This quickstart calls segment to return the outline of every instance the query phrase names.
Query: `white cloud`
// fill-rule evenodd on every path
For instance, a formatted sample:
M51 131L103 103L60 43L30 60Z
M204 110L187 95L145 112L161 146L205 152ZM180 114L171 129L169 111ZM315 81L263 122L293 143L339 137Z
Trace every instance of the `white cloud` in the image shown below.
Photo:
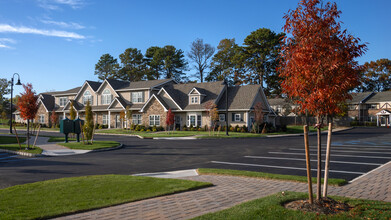
M83 0L37 0L39 6L48 10L59 10L60 8L60 6L68 6L72 8L73 9L77 9L83 7L85 4Z
M55 30L51 30L39 29L26 27L20 26L22 27L17 27L6 24L0 24L0 33L4 32L13 33L32 34L42 35L46 36L50 36L66 38L79 39L85 39L85 36L77 34L78 33L63 31Z
M42 23L47 24L55 25L63 28L78 29L83 29L86 27L82 25L75 22L64 22L60 21L46 20L41 20Z
M16 41L12 39L8 38L0 38L0 48L1 48L13 49L14 48L8 45L9 44L16 44Z

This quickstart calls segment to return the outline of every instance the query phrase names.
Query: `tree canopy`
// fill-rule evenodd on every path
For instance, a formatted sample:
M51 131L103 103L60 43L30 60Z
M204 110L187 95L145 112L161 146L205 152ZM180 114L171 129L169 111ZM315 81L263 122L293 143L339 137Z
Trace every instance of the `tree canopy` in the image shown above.
M191 51L187 53L187 55L194 64L195 62L194 68L198 71L197 73L197 77L200 78L201 83L203 82L204 78L204 71L208 68L209 68L210 59L213 55L216 49L209 44L203 42L203 39L199 39L197 38L196 40L192 42L190 50Z
M362 85L359 86L358 90L363 92L370 91L380 92L385 91L391 90L391 60L387 59L380 59L375 61L367 62L363 65L362 72L363 79L362 81Z
M146 69L147 71L146 65L143 54L142 55L141 51L136 48L128 48L123 53L119 55L121 63L121 67L117 73L115 78L127 81L138 81L142 80L146 78Z
M98 62L95 66L95 75L98 75L98 78L101 80L110 79L115 78L119 67L117 59L116 59L112 56L109 54L103 54L100 58Z

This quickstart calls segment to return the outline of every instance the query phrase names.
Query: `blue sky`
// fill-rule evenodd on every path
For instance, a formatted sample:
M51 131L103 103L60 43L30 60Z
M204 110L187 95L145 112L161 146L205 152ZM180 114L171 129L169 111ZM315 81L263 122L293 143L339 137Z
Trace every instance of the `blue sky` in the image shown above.
M257 29L265 27L277 32L281 32L284 21L282 17L288 10L296 8L298 0L243 0L239 1L221 0L168 0L164 1L112 0L0 0L0 78L10 79L14 72L20 73L22 83L32 83L34 88L38 92L66 90L83 84L85 80L98 80L94 73L94 67L102 54L109 53L117 58L126 49L131 47L140 49L143 53L151 46L159 46L172 45L186 52L189 50L191 42L200 37L215 47L223 38L235 38L237 43L241 44L246 36ZM391 45L390 41L391 27L391 19L389 12L391 0L337 0L338 9L342 11L341 20L350 33L368 43L368 52L357 60L361 63L382 58L391 59ZM15 86L15 94L19 94L22 90L21 86ZM190 69L189 74L196 71Z

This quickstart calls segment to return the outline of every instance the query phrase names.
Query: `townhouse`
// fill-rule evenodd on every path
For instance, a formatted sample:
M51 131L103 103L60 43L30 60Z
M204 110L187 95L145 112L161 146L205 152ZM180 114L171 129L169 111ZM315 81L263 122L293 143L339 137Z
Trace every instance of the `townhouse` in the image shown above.
M127 120L122 120L120 115L127 107L131 112L131 123L149 126L165 126L167 112L170 108L175 115L175 126L181 128L188 126L200 127L211 124L210 118L208 117L205 104L210 101L216 104L219 114L219 122L223 124L228 120L229 125L250 127L254 121L254 107L258 102L262 103L265 121L273 123L275 116L271 110L268 102L260 85L228 86L222 81L199 83L180 84L171 79L129 82L111 79L107 79L102 82L90 81L85 81L83 86L64 91L41 93L38 100L39 109L37 115L36 121L47 126L51 126L50 116L54 111L59 117L59 121L69 116L71 105L77 113L77 116L83 119L87 102L91 105L95 123L105 125L109 128L129 127ZM16 110L15 116L16 122L23 122ZM225 115L227 105L228 107L228 116ZM228 103L225 101L228 94Z

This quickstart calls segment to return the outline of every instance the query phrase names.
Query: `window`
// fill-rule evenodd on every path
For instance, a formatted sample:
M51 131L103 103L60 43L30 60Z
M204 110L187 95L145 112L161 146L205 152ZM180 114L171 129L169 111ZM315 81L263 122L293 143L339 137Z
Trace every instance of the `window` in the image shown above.
M225 114L219 114L219 121L221 122L225 121Z
M378 109L377 106L377 104L369 104L368 107L368 109Z
M149 118L149 122L150 120L149 125L151 126L155 126L153 125L158 126L160 126L160 115L150 115Z
M238 121L242 121L241 116L241 114L235 114L235 120L233 120L237 122Z
M102 123L103 125L107 125L108 123L108 115L107 114L103 114L102 119Z
M193 104L199 104L199 97L197 96L191 96L190 99L191 99L190 103Z
M61 106L65 106L68 100L68 98L66 97L63 97L59 98L59 105Z
M86 105L89 100L90 105L94 104L93 103L93 98L90 92L90 91L87 90L84 94L83 97L83 104Z
M38 121L40 124L44 124L45 122L45 117L42 113L40 116L39 114L39 118Z
M192 126L191 125L194 127L203 125L202 124L202 117L201 115L197 115L193 114L195 115L188 115L187 118L187 122L188 126Z
M135 103L143 103L144 101L144 92L132 92L132 102Z
M133 124L137 125L142 123L141 120L141 114L133 114L132 117L132 124Z
M101 104L103 105L107 105L111 103L113 98L109 89L105 89L102 94L101 99Z

